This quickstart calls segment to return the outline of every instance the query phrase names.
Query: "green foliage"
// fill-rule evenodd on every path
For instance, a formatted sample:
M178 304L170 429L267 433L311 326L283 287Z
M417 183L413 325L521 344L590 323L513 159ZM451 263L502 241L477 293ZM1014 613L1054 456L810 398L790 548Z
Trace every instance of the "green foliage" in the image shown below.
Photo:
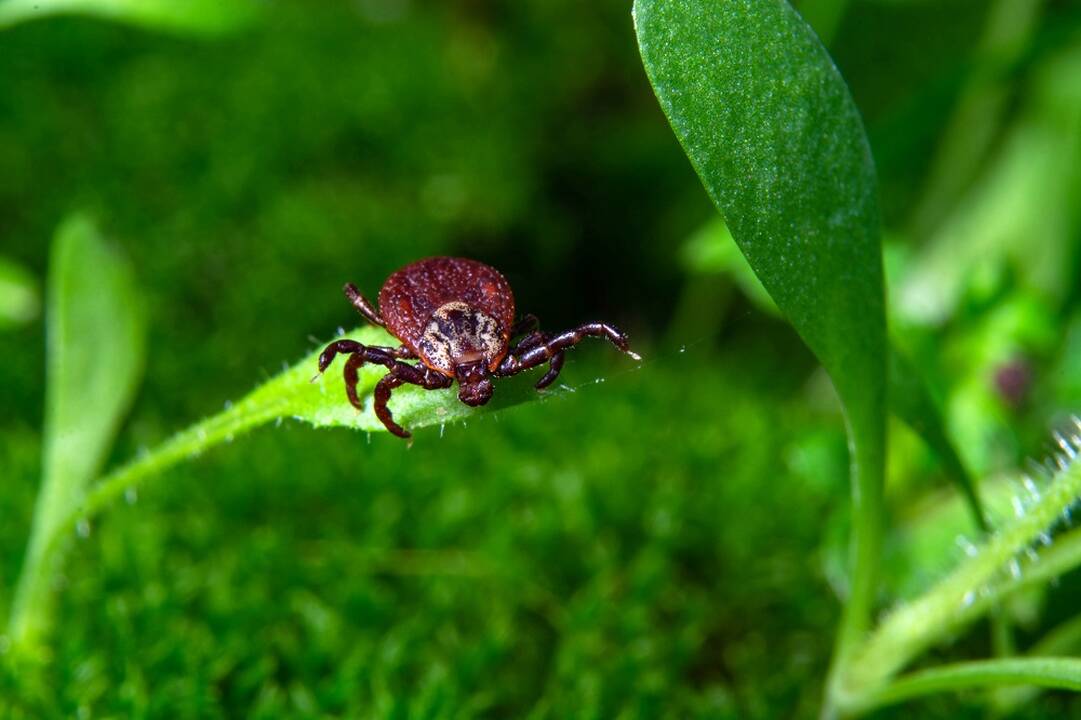
M0 258L0 330L27 323L36 317L40 308L37 284L31 274L24 268L4 258Z
M251 21L259 10L259 3L255 0L0 0L0 29L22 22L60 14L79 14L128 23L146 28L180 33L217 34L233 30Z
M970 507L974 521L981 530L988 530L988 525L972 480L947 433L941 408L917 369L898 348L891 346L889 356L889 398L891 411L909 425L934 451L942 463L951 481L957 483ZM735 243L723 220L718 218L710 221L689 238L683 248L684 261L691 273L708 275L719 274L730 276L748 298L763 312L776 314L778 309Z
M852 586L838 642L838 662L844 664L870 622L881 542L887 382L884 295L875 173L859 114L840 75L811 30L787 3L779 0L760 2L662 2L638 0L635 5L635 23L645 68L666 115L707 190L764 287L828 371L845 408L852 445L854 518Z
M1081 659L1044 657L1040 658L1023 658L965 663L943 668L937 668L914 673L897 681L887 689L873 696L869 701L870 706L900 702L931 693L975 687L1024 684L1081 691Z
M75 215L59 227L54 241L48 288L47 315L47 388L41 487L35 509L33 526L9 626L10 640L16 648L33 649L49 625L51 610L51 588L59 568L55 546L59 534L69 530L63 521L81 502L85 487L100 469L137 388L143 367L145 322L130 266L107 247L90 219Z
M276 1L259 6L266 18L212 44L78 17L12 25L1 35L0 166L0 253L39 278L51 263L47 238L71 206L89 208L125 244L141 290L130 304L149 317L146 381L127 420L105 431L97 463L69 506L52 515L32 573L25 554L49 449L45 327L29 318L0 332L0 608L10 611L20 570L46 602L19 613L41 623L33 646L0 633L0 717L48 717L819 717L839 607L852 597L844 543L854 529L884 535L872 608L879 612L842 679L828 689L829 710L890 717L975 718L1003 708L1029 720L1076 716L1077 617L1081 532L1076 525L1078 366L1078 265L1076 61L1081 15L1069 3L900 3L811 0L794 4L829 47L867 127L882 189L891 336L912 372L889 374L889 404L924 437L891 422L888 482L876 528L846 502L849 454L836 388L857 379L812 356L837 352L861 287L836 288L826 253L800 265L791 252L865 250L877 260L877 229L841 211L834 229L807 220L868 195L876 178L839 140L862 132L832 63L783 2L648 2L655 18L683 17L655 34L650 68L681 66L704 99L663 89L691 113L673 127L688 137L719 127L722 165L709 191L729 205L720 221L645 82L625 4L546 0L441 3ZM339 363L314 384L315 352L357 316L336 291L348 279L373 296L388 273L419 255L471 255L500 267L513 282L520 311L538 313L547 332L597 318L624 326L648 360L639 367L594 343L568 357L561 388L539 395L525 376L496 385L497 413L469 411L448 392L395 391L390 407L417 438L403 443L345 401ZM963 491L945 483L962 465L977 473L991 534L975 531ZM230 12L241 5L177 3L150 10ZM995 631L990 661L984 618L1013 628L1015 647ZM1047 459L1048 470L1017 476L1026 458ZM787 267L772 244L792 227ZM348 336L383 343L383 332L363 327ZM807 116L808 89L831 101ZM733 238L763 242L744 256ZM363 369L364 393L383 370Z
M814 709L818 670L805 660L828 652L828 638L800 630L831 609L825 588L806 552L820 536L820 518L832 502L833 484L814 485L775 463L775 448L789 446L806 421L791 395L800 378L762 353L756 368L744 368L746 348L722 356L689 351L643 372L618 375L582 350L564 372L584 387L545 403L530 403L439 432L418 432L413 448L386 434L314 430L293 421L257 432L173 470L103 516L70 560L71 583L59 597L66 628L54 637L56 662L40 677L0 678L0 702L15 700L28 717L77 713L223 717L245 712L284 716L317 711L345 715L448 712L566 717L587 708L604 717L633 712L709 716L782 701L808 715ZM734 507L755 507L776 521L748 525L718 521ZM702 423L719 397L733 410L715 423ZM750 617L761 619L761 633L731 632ZM693 375L694 393L671 393ZM739 663L745 674L729 678L729 662ZM769 475L772 492L762 493L761 478Z

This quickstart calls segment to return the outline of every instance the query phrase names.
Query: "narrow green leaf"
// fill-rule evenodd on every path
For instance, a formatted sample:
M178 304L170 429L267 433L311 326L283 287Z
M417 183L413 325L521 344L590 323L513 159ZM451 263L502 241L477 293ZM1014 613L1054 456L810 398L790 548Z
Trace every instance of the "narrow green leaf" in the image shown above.
M15 600L10 631L15 646L31 645L48 624L49 594L56 565L45 562L45 547L63 519L78 505L87 483L97 474L138 385L143 367L144 345L144 318L131 267L106 246L93 224L85 217L73 217L59 227L53 246L47 293L47 321L46 397L42 484L36 504L30 541Z
M1033 560L1027 558L1027 549L1049 534L1081 496L1081 463L1072 462L1025 504L1024 500L1015 516L982 542L950 573L917 598L897 609L884 618L860 649L851 672L849 702L880 687L921 652L951 636L960 627L989 612L1007 595L1023 587L1046 582L1049 578L1068 571L1081 559L1081 532L1075 531L1057 538Z
M0 29L31 20L62 14L82 14L169 32L212 35L232 31L241 27L253 20L259 11L259 5L253 0L0 0Z
M645 68L662 107L692 163L743 252L770 295L829 372L845 408L853 453L854 539L852 585L837 645L842 660L866 631L872 610L881 538L881 515L887 390L884 297L875 172L860 117L840 75L812 31L784 0L636 0L634 7L636 30Z
M381 366L365 365L359 369L357 391L367 404L363 412L355 410L346 398L341 372L343 359L338 361L324 376L315 377L321 347L217 414L203 420L176 434L159 446L108 474L73 502L58 504L59 516L51 505L47 531L35 529L35 543L31 546L35 565L52 566L78 522L85 522L132 489L178 463L198 456L211 448L230 441L255 428L278 419L291 418L319 427L342 427L373 432L387 432L371 409L371 391L388 370ZM554 397L574 391L558 386L539 393L533 386L538 373L529 373L499 381L492 402L474 409L457 400L457 388L429 391L410 385L394 390L389 406L398 422L410 430L461 422L527 401ZM398 342L381 329L369 326L348 333L348 337L370 345L394 345ZM33 586L35 599L47 598L47 587ZM21 604L15 618L28 614L26 602ZM25 624L25 620L12 621L12 631ZM394 437L405 451L409 444ZM20 594L30 597L30 590Z
M890 409L922 438L938 457L951 481L955 483L968 504L975 523L980 530L988 531L987 519L970 474L966 469L954 445L947 436L941 408L934 398L924 378L900 350L891 343L889 351L889 385ZM703 226L689 238L683 248L683 260L686 267L696 273L728 275L758 308L770 314L778 314L777 308L736 244L723 219L716 218Z
M982 531L988 531L988 523L973 481L946 432L942 412L921 374L894 344L889 348L889 391L891 411L917 433L938 457L951 481L957 486L969 507L976 526ZM730 276L748 298L762 311L772 314L778 313L778 309L739 249L722 219L717 218L703 226L689 238L683 248L683 260L688 269L697 273L716 273Z
M1027 655L1034 658L1077 655L1081 647L1081 616L1076 616L1054 628L1032 646ZM1040 686L1022 685L1022 686L997 689L992 698L993 705L999 713L1004 714L1012 712L1035 699L1040 693Z
M4 258L0 258L0 329L6 328L27 323L37 317L40 307L37 284L32 274L22 267Z
M851 711L865 711L875 707L891 704L938 692L951 692L967 688L1016 685L1036 685L1044 687L1081 691L1081 659L1071 658L1042 657L1038 658L1015 658L968 662L949 665L913 673L898 679L870 695Z
M895 347L891 345L889 360L889 378L890 406L893 412L922 438L937 456L950 478L957 486L968 505L976 526L983 532L988 532L989 524L973 480L963 464L952 442L947 437L941 411L931 394L924 379L906 356Z

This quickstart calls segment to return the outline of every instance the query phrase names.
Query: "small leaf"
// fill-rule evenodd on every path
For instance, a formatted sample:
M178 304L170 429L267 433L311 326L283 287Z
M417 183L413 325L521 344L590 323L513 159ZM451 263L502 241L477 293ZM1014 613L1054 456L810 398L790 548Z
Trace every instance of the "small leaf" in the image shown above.
M24 268L4 258L0 258L0 329L6 328L27 323L37 317L40 307L37 283L32 275Z
M688 157L763 286L828 371L844 405L853 450L854 560L852 586L839 641L840 656L847 655L869 624L875 589L875 566L879 559L887 390L884 298L875 171L859 114L840 75L813 32L784 0L635 0L634 17L641 54L656 95Z
M62 14L82 14L169 32L212 35L233 31L252 21L260 10L255 0L0 0L0 29L30 20Z
M69 508L66 516L54 524L60 535L105 508L126 492L177 463L197 456L215 446L274 420L289 418L308 423L315 427L342 427L371 432L388 432L371 408L371 394L376 384L388 371L381 365L365 365L358 370L357 392L366 405L363 411L356 410L348 401L340 373L343 360L339 360L323 376L313 377L317 369L321 347L222 411L176 434L152 451L113 471L92 487L78 504ZM429 390L407 385L395 390L388 405L398 423L410 430L461 422L528 401L558 396L574 391L559 385L539 393L533 386L540 374L539 370L498 381L492 401L482 407L472 408L458 401L456 388ZM397 341L382 329L368 326L350 332L347 336L367 345L396 345ZM49 557L57 551L56 539L51 539L41 552Z
M143 367L145 325L132 268L104 243L91 221L78 215L62 224L54 240L47 293L47 320L46 397L42 483L35 509L31 538L13 610L12 642L20 646L33 641L48 623L48 598L54 569L52 563L44 563L45 548L57 527L80 501L87 483L97 474L138 385Z
M371 394L376 384L388 372L384 366L366 365L359 370L358 395L365 399L366 409L360 413L347 401L341 372L345 359L338 358L325 374L312 383L321 348L254 391L242 402L260 406L282 403L278 416L289 416L317 427L346 427L360 430L387 432L371 408ZM517 377L498 380L492 400L484 407L472 408L457 400L457 386L443 390L428 390L408 384L394 390L388 406L397 422L408 430L461 421L540 397L550 397L564 392L556 387L539 394L532 385L540 376L536 373L528 373ZM347 336L364 344L397 346L400 342L381 329L369 326L355 330Z

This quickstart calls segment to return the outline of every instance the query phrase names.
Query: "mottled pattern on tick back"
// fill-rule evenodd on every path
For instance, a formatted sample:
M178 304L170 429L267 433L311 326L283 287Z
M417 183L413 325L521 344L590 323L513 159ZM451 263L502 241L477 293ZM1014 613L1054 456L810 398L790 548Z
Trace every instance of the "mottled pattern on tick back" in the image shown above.
M494 268L473 260L457 258L429 258L408 265L390 276L379 293L379 307L389 331L431 368L447 375L453 375L455 364L485 359L489 369L495 369L506 353L515 314L513 294L505 278Z

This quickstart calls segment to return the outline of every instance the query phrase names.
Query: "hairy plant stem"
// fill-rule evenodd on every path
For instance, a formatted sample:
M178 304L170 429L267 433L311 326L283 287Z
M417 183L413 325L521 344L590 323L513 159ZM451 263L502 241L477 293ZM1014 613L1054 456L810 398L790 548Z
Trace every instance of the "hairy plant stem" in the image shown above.
M853 712L865 707L871 698L887 693L891 678L916 656L963 625L988 612L1003 596L1036 579L1044 579L1073 567L1080 559L1077 543L1068 543L1062 551L1053 554L1049 549L1046 561L1023 559L1024 554L1075 502L1081 493L1081 464L1074 464L1057 476L1034 503L1009 525L986 540L975 555L966 560L950 574L914 601L889 615L852 656L836 689L840 691L835 699L840 712Z

